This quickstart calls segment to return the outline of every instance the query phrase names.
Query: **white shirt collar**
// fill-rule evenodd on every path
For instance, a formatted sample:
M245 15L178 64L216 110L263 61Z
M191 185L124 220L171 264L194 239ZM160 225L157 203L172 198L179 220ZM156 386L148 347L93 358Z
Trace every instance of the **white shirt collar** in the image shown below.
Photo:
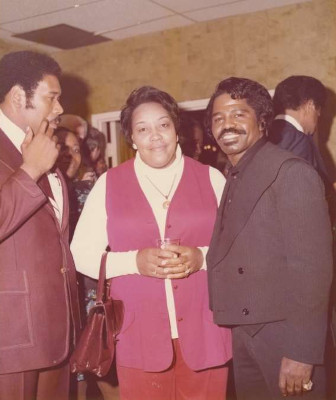
M138 151L137 152L135 158L135 168L138 173L149 176L154 178L159 177L171 176L179 170L183 168L183 163L184 165L181 148L178 143L176 150L176 157L174 161L168 167L164 168L153 168L143 162Z
M24 140L25 136L25 134L23 130L16 125L3 113L1 109L0 110L0 127L19 152L22 153L21 150L21 145Z
M275 119L276 120L281 119L279 120L284 120L290 123L297 129L302 132L304 132L303 128L299 122L293 117L289 115L285 114L280 114L276 116Z

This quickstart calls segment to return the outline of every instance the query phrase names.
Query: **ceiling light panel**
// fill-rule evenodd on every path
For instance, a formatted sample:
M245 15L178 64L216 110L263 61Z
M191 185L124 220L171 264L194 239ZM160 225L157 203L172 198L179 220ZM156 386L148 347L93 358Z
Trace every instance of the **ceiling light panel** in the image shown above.
M76 4L80 5L101 2L106 0L60 0L55 1L47 0L1 0L0 24L22 20L28 18L46 14L47 13L55 12L64 10L72 8Z
M47 20L44 15L31 18L26 20L3 24L2 27L16 33L20 33L30 31L60 24L65 24L79 28L91 32L101 32L128 27L139 23L172 15L173 13L159 5L155 5L146 0L103 0L96 4L90 3L77 8L74 8L49 14Z
M242 14L250 13L273 8L280 7L291 4L306 2L312 0L276 0L272 1L268 0L241 0L232 2L222 5L211 7L200 10L188 12L185 12L185 15L191 18L196 21L205 21L214 19L223 18L230 16Z
M181 17L183 16L176 15L168 17L162 19L149 22L142 24L135 25L128 28L122 29L116 31L103 33L103 36L110 38L114 40L118 40L133 36L142 35L147 33L160 31L188 25L194 23L188 19Z
M156 3L166 7L180 13L187 11L196 10L213 6L224 5L222 4L236 2L241 0L182 0L184 1L178 0L152 0Z

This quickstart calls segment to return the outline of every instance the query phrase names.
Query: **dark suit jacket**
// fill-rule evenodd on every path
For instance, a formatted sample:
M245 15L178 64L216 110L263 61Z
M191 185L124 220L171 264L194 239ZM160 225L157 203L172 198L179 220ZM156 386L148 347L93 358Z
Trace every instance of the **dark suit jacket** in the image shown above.
M323 185L316 171L304 161L270 143L266 142L249 163L235 190L226 219L222 219L223 200L220 206L207 258L210 297L216 323L226 325L260 324L282 320L286 321L286 329L282 331L277 339L283 343L285 356L295 360L310 363L321 363L323 359L329 291L332 267L330 227Z
M56 218L52 206L38 185L19 167L22 163L22 156L12 144L4 133L0 129L0 331L0 374L44 368L59 364L68 355L70 342L74 340L75 333L71 327L79 328L79 311L75 270L68 243L68 219L69 209L66 188L62 177L59 173L63 188L64 210L61 227Z
M273 121L269 134L269 140L283 149L287 150L295 155L304 159L317 170L325 184L330 183L325 165L318 149L315 144L311 135L308 135L300 131L292 124L282 119L278 119Z

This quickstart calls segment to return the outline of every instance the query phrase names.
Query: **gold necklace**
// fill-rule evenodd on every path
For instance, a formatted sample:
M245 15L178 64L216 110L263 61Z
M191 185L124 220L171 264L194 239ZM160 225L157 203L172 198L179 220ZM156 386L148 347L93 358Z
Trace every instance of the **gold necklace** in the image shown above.
M168 194L166 195L152 182L150 178L146 175L146 177L148 180L152 185L165 199L166 200L162 203L162 207L165 209L168 209L170 205L171 201L169 200L168 200L173 187L175 182L176 176L178 174L175 174L174 178L170 187Z

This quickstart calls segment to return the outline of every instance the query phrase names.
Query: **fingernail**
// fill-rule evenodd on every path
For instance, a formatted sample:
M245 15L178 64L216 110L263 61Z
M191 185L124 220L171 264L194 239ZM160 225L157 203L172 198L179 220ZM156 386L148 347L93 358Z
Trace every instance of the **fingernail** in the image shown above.
M169 268L165 268L163 269L164 273L169 273Z
M178 258L178 255L175 253L173 256L174 259Z
M167 264L167 261L166 260L162 260L161 265L163 266Z

